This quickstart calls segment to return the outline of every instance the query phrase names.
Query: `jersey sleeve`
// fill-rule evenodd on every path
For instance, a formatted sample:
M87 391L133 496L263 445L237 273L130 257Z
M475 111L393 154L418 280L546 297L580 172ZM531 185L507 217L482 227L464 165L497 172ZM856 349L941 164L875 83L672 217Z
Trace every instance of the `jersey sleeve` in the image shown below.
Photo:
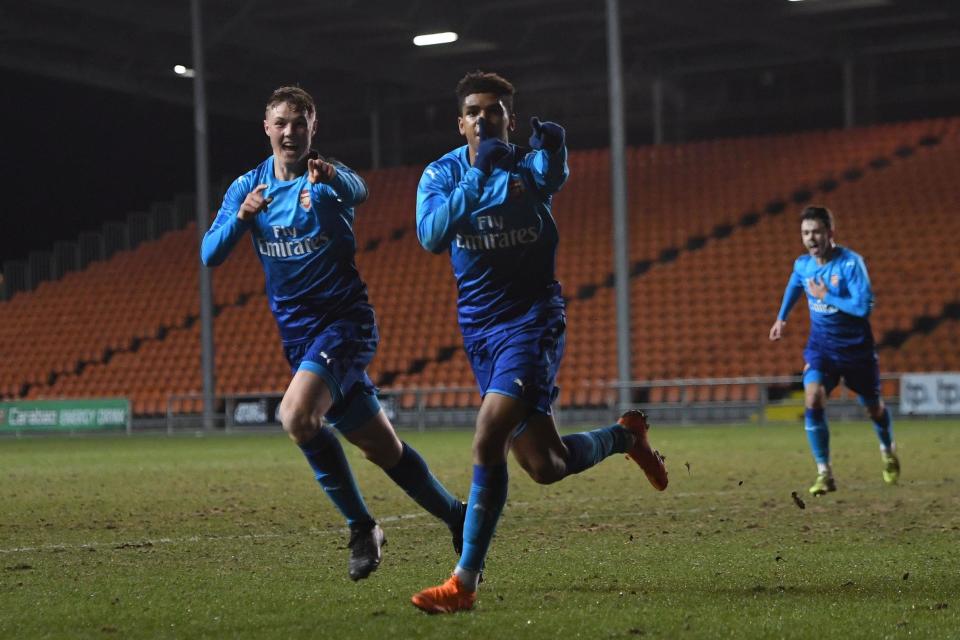
M462 219L477 208L487 176L474 166L468 169L460 182L456 183L450 171L440 162L433 162L426 168L418 184L416 218L418 239L424 248L434 253L440 253L449 246L456 226Z
M528 154L527 162L536 183L541 192L546 195L551 195L559 191L569 176L569 168L567 162L567 150L565 145L551 154L545 148Z
M313 198L333 197L346 206L354 206L362 203L368 198L368 189L366 183L358 174L348 167L338 162L333 162L337 170L336 175L330 183L318 183L311 185Z
M792 308L804 293L804 288L801 276L795 267L790 276L784 292L780 309L777 316L778 320L785 321Z
M870 315L873 305L873 295L869 276L862 257L858 256L847 261L842 269L847 285L847 295L843 296L829 292L823 297L823 302L832 306L849 315L864 318Z
M252 190L252 178L249 174L236 179L228 189L214 222L205 234L201 244L201 259L204 265L211 266L217 266L225 260L241 236L252 226L251 222L241 220L236 216L247 194Z

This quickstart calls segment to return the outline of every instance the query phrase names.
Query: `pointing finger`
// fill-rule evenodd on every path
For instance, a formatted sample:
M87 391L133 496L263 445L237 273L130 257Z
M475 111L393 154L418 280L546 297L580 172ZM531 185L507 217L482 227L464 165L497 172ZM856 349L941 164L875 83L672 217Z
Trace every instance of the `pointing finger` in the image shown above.
M486 120L482 117L477 120L479 131L479 139L482 141L492 137L492 132Z
M542 124L538 117L533 116L530 121L531 126L534 131L539 134L542 128Z
M263 192L268 188L268 184L260 184L255 187L255 188L252 193L257 194L259 194Z

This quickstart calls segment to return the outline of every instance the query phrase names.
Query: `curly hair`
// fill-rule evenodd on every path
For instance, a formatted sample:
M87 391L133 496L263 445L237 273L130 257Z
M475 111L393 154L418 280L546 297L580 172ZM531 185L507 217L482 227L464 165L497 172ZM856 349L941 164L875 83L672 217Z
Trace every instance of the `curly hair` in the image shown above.
M515 92L514 86L506 79L495 73L477 70L466 74L458 83L455 91L458 101L458 112L462 112L466 97L473 94L484 93L491 93L501 100L508 109L513 113L513 100Z

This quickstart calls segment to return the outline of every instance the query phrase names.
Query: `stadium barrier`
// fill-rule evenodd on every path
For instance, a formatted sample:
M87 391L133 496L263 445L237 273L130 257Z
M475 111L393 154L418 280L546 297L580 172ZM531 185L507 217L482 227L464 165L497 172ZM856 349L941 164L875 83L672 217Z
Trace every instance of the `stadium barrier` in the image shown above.
M422 432L429 428L473 426L479 401L475 387L454 387L382 388L377 395L387 415L397 428L414 428ZM283 393L263 392L259 393L227 394L217 397L217 410L214 417L215 425L227 432L278 427L280 423L278 412ZM202 406L203 395L196 393L168 395L165 415L161 424L155 419L140 420L138 425L144 428L163 428L169 434L184 430L196 431ZM430 398L451 394L459 400L460 407L446 408L431 406Z
M903 374L900 380L900 413L908 415L957 415L960 411L960 373L938 372L939 373Z
M686 378L640 381L615 382L600 384L610 389L610 416L614 417L629 409L642 408L655 423L698 424L713 422L748 422L760 424L771 422L789 422L802 420L804 411L804 394L802 388L802 376L767 376L761 377L703 378ZM856 396L841 383L832 395L829 404L831 417L835 419L860 419L864 413ZM885 400L895 415L900 413L899 395L886 395ZM628 389L633 401L624 405L614 401L620 389ZM896 373L885 373L880 375L881 381L899 381L904 374Z
M87 431L111 429L123 429L130 435L132 428L132 419L129 400L125 398L99 398L93 399L40 400L0 402L0 433L12 433L19 438L23 433L44 432L54 432L74 434L80 431Z
M687 378L584 383L579 389L592 398L590 406L554 405L554 415L559 426L613 423L626 409L641 408L658 424L754 423L759 424L803 421L804 402L801 376L773 376L767 377L711 378ZM394 425L401 429L472 428L480 399L474 386L435 387L384 388L379 391L380 401ZM916 417L960 414L960 373L924 374L885 373L881 375L886 401L894 414ZM279 427L278 407L283 394L275 392L218 395L214 421L216 430L229 432ZM167 433L199 430L202 394L171 394L167 400L165 417L134 418L134 429L165 429ZM831 418L843 420L863 419L863 410L854 394L841 384L830 399ZM621 387L630 390L631 402L621 405L617 400Z

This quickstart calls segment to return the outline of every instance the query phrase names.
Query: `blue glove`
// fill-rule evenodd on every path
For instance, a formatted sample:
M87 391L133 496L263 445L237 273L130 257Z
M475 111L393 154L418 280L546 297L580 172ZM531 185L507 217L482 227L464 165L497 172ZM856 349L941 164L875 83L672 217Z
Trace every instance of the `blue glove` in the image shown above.
M479 169L486 175L490 175L493 169L499 161L511 153L511 146L496 136L483 118L478 119L479 131L479 143L473 166Z
M530 122L533 132L529 139L529 143L532 148L536 150L543 149L551 153L560 149L565 144L565 131L563 127L556 123L547 121L542 122L536 117L532 117Z

